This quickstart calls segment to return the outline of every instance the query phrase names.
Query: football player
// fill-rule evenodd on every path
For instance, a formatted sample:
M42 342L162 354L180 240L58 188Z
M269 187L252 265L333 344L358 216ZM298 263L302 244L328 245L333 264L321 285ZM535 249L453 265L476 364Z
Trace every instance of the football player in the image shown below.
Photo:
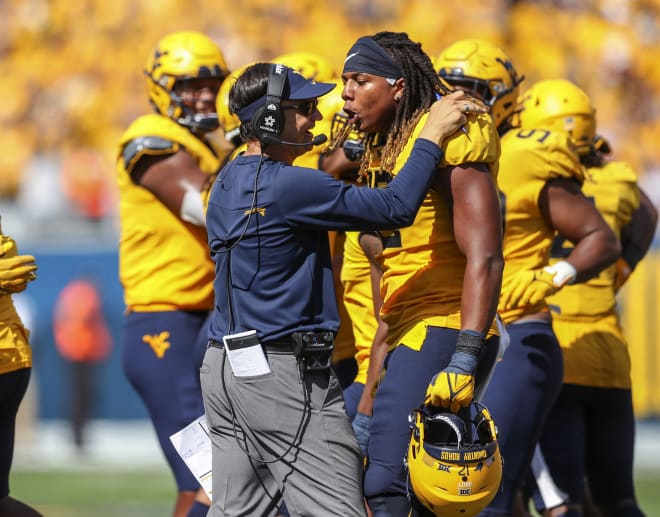
M205 200L212 181L222 162L224 152L207 136L219 126L215 103L217 93L228 71L222 52L209 37L193 30L168 34L160 40L149 57L144 71L149 99L155 112L137 118L121 137L117 159L117 175L120 192L121 237L119 246L120 274L127 310L122 332L123 367L128 379L147 407L162 449L176 480L178 494L173 515L177 517L206 515L209 502L196 480L170 442L170 436L204 413L199 372L207 341L205 321L214 304L213 291L214 267L209 255L205 222Z
M403 461L410 439L408 413L427 399L429 405L446 407L455 412L471 403L475 383L479 386L493 363L498 348L494 318L501 278L501 222L495 179L500 142L490 117L483 113L468 112L468 123L448 139L443 160L437 171L433 188L427 194L412 226L375 235L380 250L372 249L373 257L382 258L382 318L388 327L387 342L391 347L386 360L387 370L375 396L372 416L368 426L368 459L365 477L365 494L374 516L407 516L411 509ZM421 45L410 40L405 33L382 32L358 39L347 55L342 73L344 109L355 129L366 133L366 148L361 164L361 172L376 171L384 184L398 173L410 153L414 139L423 125L428 108L438 97L448 92L442 85Z
M622 256L615 265L611 265L586 283L568 286L547 299L553 314L553 327L562 349L564 364L564 380L559 396L547 418L540 441L540 448L554 483L566 496L566 504L553 509L544 499L542 489L535 492L536 507L554 517L583 513L585 497L583 480L586 476L592 499L604 517L643 517L636 501L633 478L635 419L632 401L629 353L617 310L616 294L648 250L652 242L657 223L657 210L638 185L636 175L628 163L609 160L610 146L603 137L597 136L592 144L579 147L581 161L588 169L582 191L595 205L622 243ZM570 253L573 245L560 234L555 239L552 251L553 261L561 260Z
M246 149L243 138L240 134L240 121L237 115L233 114L229 111L229 103L228 99L231 88L234 84L239 76L254 63L249 63L231 71L222 83L216 97L216 110L220 128L228 145L233 148L232 157Z
M528 470L544 421L561 387L562 375L561 351L553 330L546 297L570 283L586 281L616 260L620 252L618 240L590 201L581 193L584 171L575 149L575 143L585 138L591 142L594 127L579 126L591 132L577 134L564 116L562 103L550 94L558 85L539 82L523 96L518 125L511 118L517 108L516 99L521 80L510 59L501 49L483 40L460 40L445 49L434 63L440 77L457 88L466 89L483 99L489 107L502 137L502 150L498 180L504 224L504 271L498 311L509 332L510 344L494 373L483 400L497 424L504 465L502 488L493 501L480 515L512 515L515 499ZM550 250L555 232L560 232L575 244L571 254L550 266ZM594 113L588 101L577 115L589 118ZM561 85L570 91L580 91L577 86L565 80ZM547 125L550 114L558 120L557 124Z
M0 515L8 515L19 517L42 517L39 512L9 495L9 478L14 449L16 415L29 383L32 365L32 354L29 342L29 330L25 328L13 304L12 295L21 292L27 288L28 283L35 279L37 267L33 255L19 255L15 241L3 233L0 226L0 348L2 352L0 356Z

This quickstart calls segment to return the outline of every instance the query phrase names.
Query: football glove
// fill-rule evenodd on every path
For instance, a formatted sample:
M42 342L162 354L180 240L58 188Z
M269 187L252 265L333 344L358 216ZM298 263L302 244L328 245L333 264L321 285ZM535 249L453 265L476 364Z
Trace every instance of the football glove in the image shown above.
M35 263L35 258L30 255L22 255L9 258L5 257L0 257L0 293L5 294L12 294L20 292L26 289L27 283L35 279L37 267Z
M371 418L371 416L358 412L355 416L352 422L352 426L362 453L364 457L367 457L369 436L369 425Z
M460 408L468 407L472 401L474 393L474 376L470 374L443 371L434 376L427 389L425 400L425 405L447 408L452 412L457 413Z
M36 276L35 272L37 268L34 257L29 255L18 256L18 250L15 241L10 237L6 235L0 235L0 294L11 294L23 291L27 286L28 282L34 280Z
M484 343L484 337L480 333L468 330L459 333L456 345L456 350L446 368L433 377L427 389L425 400L426 405L446 408L455 413L461 408L465 408L472 402L474 394L474 375L476 371L479 354Z
M537 304L547 297L553 294L565 285L574 281L577 273L574 267L566 261L562 261L539 270L527 270L516 272L503 283L502 290L502 296L501 305L506 309L512 309Z

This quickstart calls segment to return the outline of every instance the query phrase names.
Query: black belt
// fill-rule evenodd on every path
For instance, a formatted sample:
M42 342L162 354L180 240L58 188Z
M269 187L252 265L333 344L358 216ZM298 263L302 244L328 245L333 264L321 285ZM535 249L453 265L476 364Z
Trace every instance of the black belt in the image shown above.
M276 340L271 340L261 343L264 350L271 353L289 354L293 354L293 342L290 335ZM209 338L208 346L223 349L225 348L224 343Z

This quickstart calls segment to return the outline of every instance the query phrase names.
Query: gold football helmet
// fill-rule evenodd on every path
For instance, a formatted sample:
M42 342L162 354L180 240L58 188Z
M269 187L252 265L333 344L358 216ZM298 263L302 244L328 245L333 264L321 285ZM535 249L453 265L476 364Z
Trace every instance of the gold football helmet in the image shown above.
M490 503L499 489L502 476L502 461L497 440L495 425L487 409L478 403L472 403L469 410L476 415L470 420L444 409L431 414L426 406L411 412L410 419L412 434L406 460L410 485L418 502L434 514L441 517L476 515Z
M210 131L218 127L217 114L207 114L195 113L183 104L181 98L174 92L176 82L194 79L218 79L221 83L228 74L227 66L223 55L218 46L205 34L195 31L180 31L167 35L161 39L147 61L145 70L149 99L156 111L180 124L195 130Z
M561 131L568 133L576 147L579 154L587 154L592 147L596 133L596 111L587 94L571 81L563 79L543 80L536 83L521 96L519 103L521 109L517 116L519 126L524 129L543 129Z
M510 58L499 48L487 41L478 39L464 39L456 42L445 49L434 61L434 66L440 78L454 87L459 87L471 93L476 97L484 101L490 108L490 112L498 128L509 119L516 107L519 85L523 80L525 76L518 76Z
M333 82L338 76L328 58L313 53L305 52L294 52L280 55L274 58L271 62L282 64L298 72L306 78L319 82Z

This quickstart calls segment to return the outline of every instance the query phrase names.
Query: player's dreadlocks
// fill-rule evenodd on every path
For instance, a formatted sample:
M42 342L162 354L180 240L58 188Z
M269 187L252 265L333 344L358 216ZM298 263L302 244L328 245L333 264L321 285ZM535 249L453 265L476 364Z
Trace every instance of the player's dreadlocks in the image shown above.
M450 92L441 82L428 55L423 51L420 43L413 42L406 33L385 31L374 34L371 38L380 45L400 68L405 82L405 86L402 98L398 104L393 122L380 158L380 169L392 173L397 157L405 145L423 113L427 111L436 99L436 93L443 95ZM371 153L369 145L361 164L360 173L366 175ZM374 135L369 135L372 141Z

